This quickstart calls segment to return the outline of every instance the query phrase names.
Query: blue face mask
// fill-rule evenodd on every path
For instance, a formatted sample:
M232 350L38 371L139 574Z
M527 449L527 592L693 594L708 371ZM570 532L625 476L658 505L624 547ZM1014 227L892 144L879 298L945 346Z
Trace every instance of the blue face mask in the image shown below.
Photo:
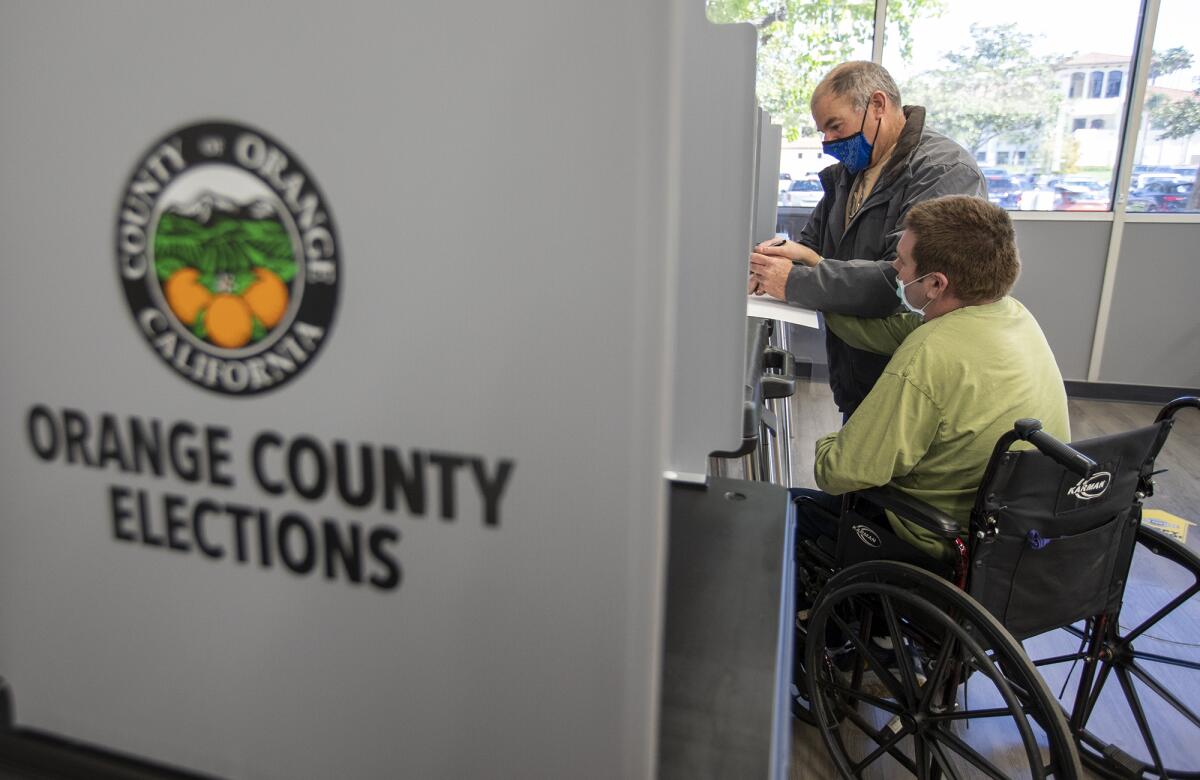
M869 166L873 149L873 144L867 141L863 132L867 115L864 110L863 121L858 132L850 136L834 141L822 143L824 153L829 154L841 162L849 173L853 176ZM877 135L881 124L881 117L877 129Z
M928 273L908 283L903 282L898 276L896 280L897 284L896 291L899 298L902 304L906 309L914 314L924 317L924 311L932 301L927 299L925 305L918 309L909 302L906 296L905 290L907 286L913 284L930 275Z

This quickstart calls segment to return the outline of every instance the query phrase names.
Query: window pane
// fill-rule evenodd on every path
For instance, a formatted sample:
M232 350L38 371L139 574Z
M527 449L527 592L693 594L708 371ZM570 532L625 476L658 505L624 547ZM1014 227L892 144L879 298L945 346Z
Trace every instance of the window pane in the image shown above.
M1106 93L1106 97L1119 97L1122 80L1122 71L1110 71L1108 77L1108 87Z
M760 105L770 113L772 121L783 126L783 138L780 158L779 229L796 236L823 193L817 179L807 178L838 161L822 151L820 136L816 133L808 104L813 90L822 77L836 65L847 60L871 60L874 32L875 3L837 0L706 0L707 17L714 23L753 23L758 35L756 92ZM901 9L908 8L918 16L927 12L928 0L893 0Z
M785 137L816 136L809 110L809 99L817 83L834 66L844 61L871 59L874 31L874 3L859 2L847 3L831 0L706 0L707 18L714 23L751 23L758 32L756 91L759 104L771 114L772 121L783 126ZM811 162L818 158L808 153L803 159ZM834 161L826 157L820 161L827 165ZM820 150L820 143L806 148ZM801 160L794 151L791 158ZM898 0L909 4L915 0Z
M1174 213L1200 211L1197 188L1200 177L1200 64L1196 60L1200 53L1195 32L1200 26L1200 4L1192 0L1163 0L1160 8L1152 61L1143 109L1126 207L1128 211Z
M1107 0L1100 15L1093 0L1005 0L953 0L939 16L913 20L889 13L883 63L898 81L905 103L925 105L929 126L954 138L980 160L985 175L1009 180L992 188L990 199L1009 208L1027 210L1108 210L1111 206L1111 188L1124 110L1121 86L1126 81L1134 46L1140 0ZM907 28L912 43L906 50L898 36Z

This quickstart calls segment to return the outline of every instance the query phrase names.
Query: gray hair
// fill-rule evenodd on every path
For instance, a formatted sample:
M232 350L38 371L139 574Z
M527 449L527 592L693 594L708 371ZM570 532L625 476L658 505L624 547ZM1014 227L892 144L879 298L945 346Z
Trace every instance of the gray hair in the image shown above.
M871 95L881 91L897 110L902 106L899 89L891 76L881 65L868 61L850 61L838 65L823 78L814 91L812 101L827 91L838 97L849 97L855 110L864 110L867 106Z

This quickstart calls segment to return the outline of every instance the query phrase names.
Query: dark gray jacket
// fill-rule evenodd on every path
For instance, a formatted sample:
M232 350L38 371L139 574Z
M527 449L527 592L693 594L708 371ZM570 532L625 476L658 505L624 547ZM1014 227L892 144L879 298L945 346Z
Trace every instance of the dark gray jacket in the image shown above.
M894 313L899 305L895 285L895 271L891 266L906 213L915 203L952 193L986 197L986 181L968 152L949 138L924 127L925 109L919 106L905 106L907 120L892 155L869 196L844 231L846 206L854 178L839 164L827 168L819 174L825 193L797 241L815 250L825 260L814 267L795 265L785 285L788 302L810 309L869 317L883 317ZM829 331L826 336L830 381L836 403L843 413L852 413L870 390L888 362L888 357L853 349Z

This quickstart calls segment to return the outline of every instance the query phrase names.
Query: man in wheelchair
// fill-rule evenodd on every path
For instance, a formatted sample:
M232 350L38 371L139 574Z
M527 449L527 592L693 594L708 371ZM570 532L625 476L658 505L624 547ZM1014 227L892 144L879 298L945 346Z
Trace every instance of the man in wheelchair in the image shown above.
M894 503L909 498L927 504L965 532L972 505L995 442L1020 418L1039 418L1048 432L1062 440L1069 440L1068 407L1062 378L1050 348L1033 315L1009 294L1021 268L1009 214L985 200L966 196L949 196L920 203L909 212L893 264L897 271L897 295L905 311L884 319L865 319L826 311L826 326L852 347L891 357L882 375L842 429L816 443L815 479L821 490L793 489L797 518L797 626L792 711L809 720L803 661L808 609L821 585L804 561L823 560L829 569L869 559L903 560L950 579L958 552L944 534L938 534L880 507L861 504L843 507L841 495L889 485ZM898 676L898 652L877 620L867 645ZM849 626L825 622L822 631L835 664L839 657L833 647L846 642ZM850 651L839 658L854 659L858 681L865 665ZM923 684L926 678L921 664L913 664L913 679ZM842 518L849 518L849 527L838 527Z
M1134 649L1177 611L1193 608L1200 593L1200 559L1182 545L1140 525L1141 501L1153 492L1154 462L1180 408L1200 408L1200 398L1182 398L1167 404L1151 426L1070 444L1066 393L1051 350L1033 316L1009 294L1020 267L1008 213L984 200L952 195L920 204L909 211L895 262L899 300L909 312L874 321L826 312L826 325L851 346L891 356L880 379L842 429L816 442L815 478L820 490L795 489L797 579L792 712L817 727L841 776L855 777L880 760L885 777L1081 777L1081 759L1108 778L1190 777L1187 757L1162 752L1140 701L1151 690L1195 740L1181 740L1183 754L1200 742L1200 716L1148 667L1151 662L1200 674L1200 661ZM1181 570L1177 595L1146 618L1122 617L1122 601L1136 545ZM1077 644L1031 660L1022 641L1058 636ZM1064 693L1074 679L1075 691L1067 701L1055 696L1040 670L1052 670ZM1095 724L1097 709L1111 709L1119 725ZM1009 451L1020 440L1035 445L1036 451ZM1147 687L1139 697L1132 683L1134 676Z
M1006 211L981 198L949 196L917 204L909 213L893 264L897 271L897 294L906 311L884 319L865 319L828 312L825 325L852 347L892 357L877 383L841 430L816 442L815 480L821 491L797 490L797 539L835 538L840 494L885 485L932 506L960 522L965 531L974 496L995 441L1019 418L1037 418L1052 436L1069 441L1068 409L1063 381L1049 345L1033 316L1009 294L1020 268L1012 223ZM892 549L906 558L910 549L948 563L953 552L945 540L890 513L885 520L904 545Z

